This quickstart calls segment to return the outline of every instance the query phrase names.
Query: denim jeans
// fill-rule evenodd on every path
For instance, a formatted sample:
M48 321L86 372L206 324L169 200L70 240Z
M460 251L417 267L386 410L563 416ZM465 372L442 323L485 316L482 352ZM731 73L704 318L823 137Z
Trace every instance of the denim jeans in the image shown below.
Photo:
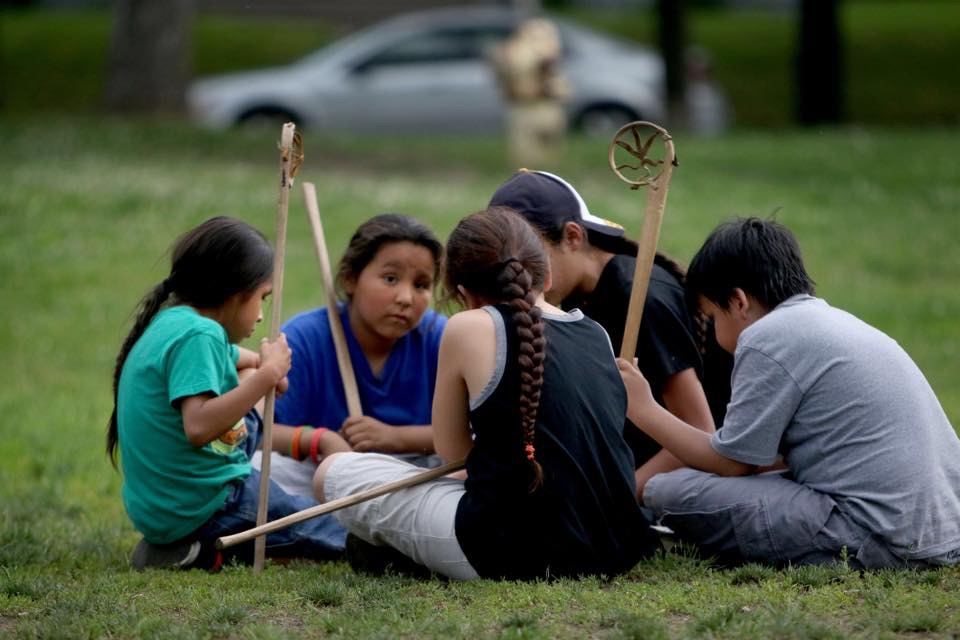
M297 557L315 559L329 559L339 557L345 546L346 530L330 515L321 515L266 535L266 555L277 557ZM254 469L244 482L234 485L225 503L195 534L202 542L211 543L218 537L239 533L256 526L261 472ZM269 484L267 520L271 521L317 505L317 501L308 497L288 495L272 480ZM241 444L249 457L257 447L262 431L262 421L257 411L250 411L245 418L249 437ZM226 555L244 562L252 562L254 541L228 548Z

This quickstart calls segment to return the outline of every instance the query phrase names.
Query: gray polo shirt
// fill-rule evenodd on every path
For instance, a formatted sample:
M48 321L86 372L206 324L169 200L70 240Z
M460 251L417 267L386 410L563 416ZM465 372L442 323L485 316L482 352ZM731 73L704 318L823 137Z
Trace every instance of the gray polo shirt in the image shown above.
M806 294L788 299L742 332L737 343L732 381L732 397L723 426L712 438L712 445L719 454L748 464L765 465L782 453L796 480L812 489L831 495L851 521L882 539L897 554L905 558L930 558L960 548L960 442L928 382L906 352L892 338L849 314Z

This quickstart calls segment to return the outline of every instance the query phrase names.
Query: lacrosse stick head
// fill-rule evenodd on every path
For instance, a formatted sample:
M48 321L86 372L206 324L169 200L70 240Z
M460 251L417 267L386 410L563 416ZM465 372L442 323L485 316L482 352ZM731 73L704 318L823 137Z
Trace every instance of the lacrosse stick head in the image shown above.
M671 137L667 130L655 124L644 121L635 121L625 125L616 132L608 148L608 160L610 167L618 178L629 185L631 189L649 186L656 189L668 166L677 166L677 161Z
M303 162L304 158L303 141L302 136L299 130L295 130L293 138L293 141L291 149L291 157L289 175L292 180L297 174Z
M285 177L289 186L293 185L293 179L297 174L304 160L303 141L301 133L291 121L283 125L281 139L278 145L281 153L281 164L286 167L286 172Z

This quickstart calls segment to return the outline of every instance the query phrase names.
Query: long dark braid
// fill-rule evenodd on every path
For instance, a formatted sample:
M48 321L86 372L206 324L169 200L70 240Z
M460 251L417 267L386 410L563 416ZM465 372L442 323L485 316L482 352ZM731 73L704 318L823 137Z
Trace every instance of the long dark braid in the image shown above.
M123 342L115 363L113 382L114 407L108 424L106 440L106 452L113 466L117 468L117 450L119 442L117 407L119 384L123 367L133 347L143 335L153 318L170 300L200 308L215 308L223 304L232 296L239 293L251 293L271 277L273 268L273 249L262 233L244 222L223 215L209 219L181 236L171 250L171 274L141 299L133 327Z
M513 311L512 317L519 340L520 395L519 404L524 452L534 475L529 491L535 491L543 482L543 471L535 452L535 427L543 380L546 341L541 309L535 305L538 293L543 289L547 271L547 258L537 233L526 221L513 211L504 207L491 207L461 221L451 234L447 244L445 278L446 291L454 296L460 285L489 303L506 303Z
M543 330L542 310L535 305L536 295L531 286L531 276L519 260L510 260L504 266L498 279L504 299L514 311L512 318L515 324L519 340L518 349L518 360L521 382L519 404L525 453L533 468L534 476L531 492L541 485L543 474L541 466L535 457L534 432L543 381L545 350L545 341Z

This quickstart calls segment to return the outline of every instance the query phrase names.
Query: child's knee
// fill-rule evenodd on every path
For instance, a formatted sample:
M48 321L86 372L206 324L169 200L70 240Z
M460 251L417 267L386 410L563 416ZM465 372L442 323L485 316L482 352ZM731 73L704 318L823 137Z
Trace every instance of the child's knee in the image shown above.
M710 475L690 468L682 468L670 472L657 474L646 480L640 494L642 504L652 510L658 515L666 511L675 510L687 504L699 494L703 479Z
M322 503L327 501L325 494L325 478L334 460L342 455L342 453L334 453L324 457L314 474L313 481L313 487L314 495L318 502Z

